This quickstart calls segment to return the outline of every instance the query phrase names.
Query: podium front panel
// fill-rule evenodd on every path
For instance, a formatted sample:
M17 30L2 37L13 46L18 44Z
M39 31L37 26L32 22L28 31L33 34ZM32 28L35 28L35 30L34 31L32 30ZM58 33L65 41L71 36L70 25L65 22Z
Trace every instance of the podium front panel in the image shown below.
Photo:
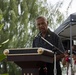
M19 66L22 68L22 75L39 75L39 69L38 71L39 67L39 66L43 65L45 63L53 63L53 57L54 55L52 51L50 50L49 50L42 48L31 48L33 49L29 48L31 49L27 48L22 48L24 49L10 49L5 51L4 53L8 54L7 55L7 60L9 61L13 61Z

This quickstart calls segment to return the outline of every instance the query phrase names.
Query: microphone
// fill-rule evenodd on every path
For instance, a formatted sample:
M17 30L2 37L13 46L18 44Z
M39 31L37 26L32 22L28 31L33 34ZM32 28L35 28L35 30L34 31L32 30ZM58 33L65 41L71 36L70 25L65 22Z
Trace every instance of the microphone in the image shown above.
M42 37L41 36L41 32L39 32L38 36Z

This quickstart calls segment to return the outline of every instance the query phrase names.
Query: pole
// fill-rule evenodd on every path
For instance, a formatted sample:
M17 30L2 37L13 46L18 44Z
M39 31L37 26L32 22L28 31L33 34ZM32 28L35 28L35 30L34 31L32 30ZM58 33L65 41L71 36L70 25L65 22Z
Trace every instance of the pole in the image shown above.
M74 75L73 71L72 60L72 24L70 22L70 58L71 70L71 75Z

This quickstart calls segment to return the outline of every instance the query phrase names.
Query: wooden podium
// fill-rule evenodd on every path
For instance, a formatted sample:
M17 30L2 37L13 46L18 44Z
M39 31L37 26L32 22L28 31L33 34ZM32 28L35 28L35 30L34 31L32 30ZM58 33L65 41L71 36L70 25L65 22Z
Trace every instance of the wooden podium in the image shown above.
M14 63L15 63L22 68L22 75L39 75L39 66L42 65L45 63L48 62L48 63L52 63L53 61L52 57L53 57L53 53L49 52L47 50L44 50L41 52L42 49L44 48L38 50L40 50L40 53L38 53L38 51L37 51L38 49L35 48L32 48L32 49L14 49L14 50L9 50L9 53L7 54L7 59L8 61L14 61ZM31 53L27 53L30 52L30 51L27 52L27 50L32 50L33 51L34 50L34 53L32 52ZM49 55L48 53L50 53ZM23 50L23 51L20 50ZM25 51L23 52L23 51ZM24 52L26 52L24 53ZM21 51L21 52L20 51ZM22 53L21 52L22 52ZM21 54L20 53L21 53Z

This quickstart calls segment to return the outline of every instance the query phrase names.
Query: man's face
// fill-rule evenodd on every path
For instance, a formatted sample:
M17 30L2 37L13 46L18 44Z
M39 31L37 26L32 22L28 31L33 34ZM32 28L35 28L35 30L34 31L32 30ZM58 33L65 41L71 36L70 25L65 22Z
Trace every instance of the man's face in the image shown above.
M40 18L36 20L37 27L41 33L45 33L47 30L48 24L47 20L43 18Z

